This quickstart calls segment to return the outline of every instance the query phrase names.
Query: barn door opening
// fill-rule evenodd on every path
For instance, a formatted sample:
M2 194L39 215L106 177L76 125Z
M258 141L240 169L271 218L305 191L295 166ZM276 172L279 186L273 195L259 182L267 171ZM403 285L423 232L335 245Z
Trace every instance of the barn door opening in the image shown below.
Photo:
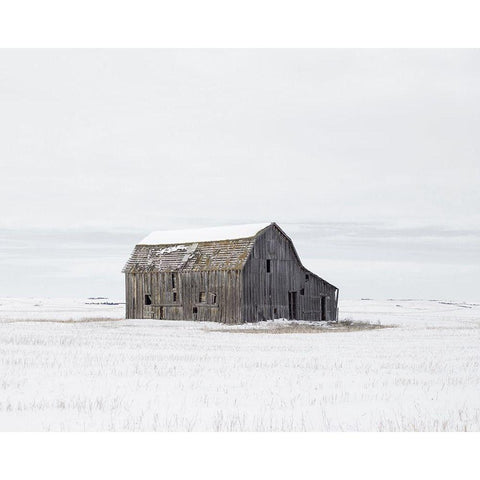
M295 291L291 291L289 292L288 293L289 315L289 319L291 320L296 319L297 315L297 292Z
M321 299L321 319L322 321L326 321L327 319L327 304L326 300L327 300L325 296L322 296Z

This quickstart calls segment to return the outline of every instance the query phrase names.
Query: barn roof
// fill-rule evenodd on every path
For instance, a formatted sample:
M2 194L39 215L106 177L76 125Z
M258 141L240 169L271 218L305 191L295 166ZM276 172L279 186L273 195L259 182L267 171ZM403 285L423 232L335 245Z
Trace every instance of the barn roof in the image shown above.
M236 270L242 268L253 246L256 234L273 224L264 223L260 224L237 225L232 226L195 229L153 232L138 243L123 270L128 273L186 271Z

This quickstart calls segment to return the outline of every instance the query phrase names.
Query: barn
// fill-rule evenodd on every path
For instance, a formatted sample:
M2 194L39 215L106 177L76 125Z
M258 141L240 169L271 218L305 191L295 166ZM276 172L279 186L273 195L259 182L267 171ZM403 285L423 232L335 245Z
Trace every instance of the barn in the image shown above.
M234 324L280 318L315 321L337 321L338 289L304 267L290 238L276 223L266 223L184 230L154 232L137 244L124 268L126 293L126 318L141 318L210 321Z

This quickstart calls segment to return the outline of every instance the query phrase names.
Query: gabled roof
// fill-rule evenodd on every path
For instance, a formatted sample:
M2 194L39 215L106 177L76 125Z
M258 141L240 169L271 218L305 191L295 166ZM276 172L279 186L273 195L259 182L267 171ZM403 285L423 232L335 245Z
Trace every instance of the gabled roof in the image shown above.
M329 285L335 287L304 267L290 238L275 222L270 223L250 224L207 228L153 232L138 243L122 271L124 273L193 271L238 270L242 269L254 245L257 236L269 227L273 227L290 242L293 253L297 260L300 268Z
M130 258L122 271L128 273L186 271L236 270L242 268L253 246L256 236L266 228L273 224L264 223L260 224L237 225L232 226L170 231L162 231L154 232L146 237L137 244Z

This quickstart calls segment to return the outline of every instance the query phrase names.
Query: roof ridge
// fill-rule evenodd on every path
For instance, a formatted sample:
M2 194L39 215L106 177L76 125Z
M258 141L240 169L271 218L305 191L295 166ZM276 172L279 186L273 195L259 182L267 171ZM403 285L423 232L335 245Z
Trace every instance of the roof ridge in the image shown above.
M244 224L210 227L205 227L194 229L167 230L161 231L154 231L141 240L137 245L175 245L197 243L203 243L216 241L235 240L245 238L250 238L254 237L261 231L273 224L274 222L268 223Z

